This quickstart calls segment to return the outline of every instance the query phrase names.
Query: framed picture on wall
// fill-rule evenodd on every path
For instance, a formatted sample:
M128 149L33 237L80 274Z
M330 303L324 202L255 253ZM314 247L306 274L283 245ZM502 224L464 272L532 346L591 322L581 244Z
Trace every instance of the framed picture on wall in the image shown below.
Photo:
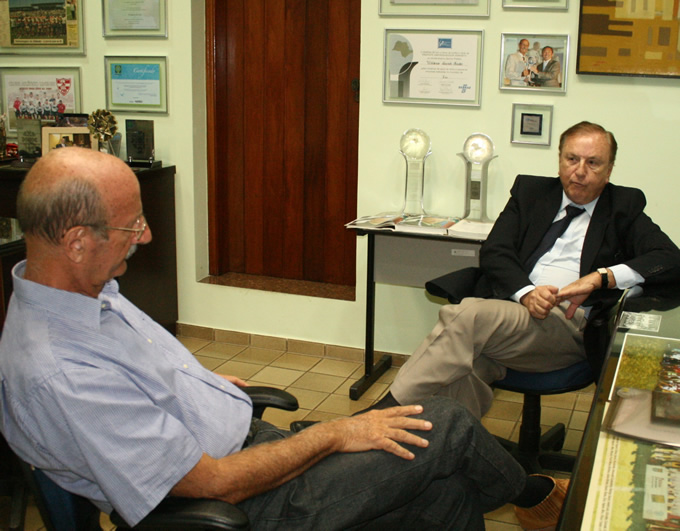
M512 109L512 119L511 142L517 144L528 144L550 146L551 142L551 137L553 106L549 105L535 105L514 103Z
M0 92L2 96L1 109L7 116L8 135L16 135L16 124L18 119L56 120L65 113L79 113L81 109L80 69L76 67L54 68L4 68L0 69Z
M98 144L97 138L91 134L88 127L42 127L42 151L43 155L54 149L75 146L98 150Z
M502 4L504 9L514 9L537 10L568 10L568 0L503 0Z
M102 0L103 24L103 35L107 38L144 37L167 38L167 0Z
M483 46L483 31L425 30L394 30L388 29L385 34L383 93L383 101L387 103L400 103L481 106L481 81Z
M33 0L29 1L17 0L0 1L0 54L66 55L84 55L83 17L82 0Z
M113 112L142 112L167 113L167 62L166 57L117 57L106 56L105 61L105 73L107 109Z
M501 37L501 55L499 81L499 89L504 90L524 90L566 93L569 50L569 36L565 35L504 33Z
M381 16L436 17L489 17L489 0L379 0L379 13Z
M677 7L672 3L656 3L648 4L644 2L603 3L592 0L582 0L580 6L579 28L576 73L581 74L599 74L656 77L680 77L680 55L678 51L678 34L680 30L680 20L677 15Z

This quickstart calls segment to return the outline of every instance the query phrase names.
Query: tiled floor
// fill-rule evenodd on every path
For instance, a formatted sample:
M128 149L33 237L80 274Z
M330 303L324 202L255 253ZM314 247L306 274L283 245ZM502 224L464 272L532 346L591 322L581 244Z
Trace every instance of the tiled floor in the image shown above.
M372 404L386 392L398 369L393 367L357 401L349 400L349 387L363 375L363 366L360 362L327 358L284 351L238 345L188 337L179 337L183 343L207 369L220 373L236 375L252 384L273 386L288 390L297 397L301 408L294 412L267 410L264 419L286 429L292 421L301 419L322 420L349 415ZM580 392L543 397L542 420L548 427L560 421L568 427L564 450L576 454L593 396L593 387ZM482 422L492 434L516 440L522 405L522 396L511 392L497 390L493 406ZM486 528L490 531L515 531L520 529L511 506L508 505L486 516ZM41 529L42 524L35 508L31 506L27 515L26 530L31 531ZM111 525L106 520L104 529L111 529ZM0 529L3 524L0 516Z

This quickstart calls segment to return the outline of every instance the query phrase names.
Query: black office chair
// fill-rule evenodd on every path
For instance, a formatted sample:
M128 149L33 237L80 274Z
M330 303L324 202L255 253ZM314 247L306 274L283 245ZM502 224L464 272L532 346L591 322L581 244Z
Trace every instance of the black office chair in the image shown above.
M9 498L9 513L7 516L7 529L10 531L20 531L24 530L25 515L28 496L28 489L22 474L19 460L13 453L2 436L0 436L0 496Z
M248 517L237 507L224 501L214 500L168 497L137 525L131 528L116 511L111 514L111 522L120 529L176 531L205 530L246 530L250 528ZM86 498L68 492L52 481L43 471L22 462L25 479L35 497L36 503L47 531L102 531L99 524L100 510ZM297 399L289 393L278 389L263 387L248 387L243 389L253 400L255 416L259 418L267 407L293 411L298 408Z
M597 381L602 362L613 328L610 310L621 297L617 290L610 290L609 294L599 303L597 315L592 315L584 332L584 341L589 360L580 362L566 368L542 373L530 373L508 369L505 379L493 382L493 387L523 394L523 409L518 443L497 436L500 442L530 474L543 473L547 470L570 472L575 464L575 456L561 452L566 437L566 427L562 422L550 428L545 434L541 435L541 396L566 393L582 389ZM479 268L471 267L426 282L426 290L432 295L444 298L453 304L458 304L463 298L471 296L485 296L488 292Z

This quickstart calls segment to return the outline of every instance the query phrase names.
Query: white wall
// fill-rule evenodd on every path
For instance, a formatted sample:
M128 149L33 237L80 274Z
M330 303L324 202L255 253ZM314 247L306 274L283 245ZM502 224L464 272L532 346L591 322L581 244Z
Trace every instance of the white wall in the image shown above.
M463 164L457 155L467 135L480 130L493 138L499 158L490 164L489 209L494 217L504 205L509 188L517 172L556 175L557 159L555 140L550 148L521 146L510 143L512 102L554 105L553 137L572 124L583 119L599 122L614 132L621 146L613 181L643 188L649 201L648 211L676 242L680 242L679 216L675 213L676 193L674 156L675 133L679 125L678 80L575 75L578 6L576 0L567 12L506 11L499 0L492 0L490 18L399 18L378 16L377 0L363 0L362 19L360 128L358 215L363 215L398 207L402 196L403 163L396 149L402 132L412 126L426 130L433 142L433 153L427 164L428 185L437 190L437 196L428 195L429 206L440 213L461 214L463 209ZM168 28L170 39L153 40L103 39L100 2L87 0L85 8L86 57L4 56L0 66L82 66L84 113L105 107L103 55L164 55L168 57L168 116L117 113L121 126L126 118L152 118L156 125L156 153L165 165L176 164L179 312L182 323L362 348L366 241L359 237L357 244L357 302L348 302L200 284L196 280L207 275L207 195L205 161L205 128L203 0L168 0ZM382 104L383 29L484 29L482 108ZM498 90L501 37L502 33L569 33L571 41L566 95ZM378 287L376 349L401 353L410 353L435 322L438 305L427 300L423 290L383 285Z

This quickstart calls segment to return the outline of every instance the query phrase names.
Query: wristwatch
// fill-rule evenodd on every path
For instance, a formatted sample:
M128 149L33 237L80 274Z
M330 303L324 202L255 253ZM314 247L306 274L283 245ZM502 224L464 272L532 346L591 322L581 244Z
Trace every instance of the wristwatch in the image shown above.
M601 278L601 285L600 289L608 289L609 280L607 268L598 268L597 271L600 274Z

